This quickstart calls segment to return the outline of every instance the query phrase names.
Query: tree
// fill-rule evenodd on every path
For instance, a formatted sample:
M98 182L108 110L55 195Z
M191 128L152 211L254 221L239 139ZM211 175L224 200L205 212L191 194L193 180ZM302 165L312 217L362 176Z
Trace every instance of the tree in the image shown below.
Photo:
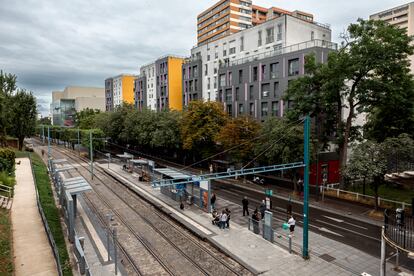
M19 144L19 150L22 150L23 142L25 138L35 134L36 119L37 117L36 100L32 93L23 89L18 91L15 95L11 96L11 102L10 110L11 114L10 119L11 123L10 128L10 134L18 138Z
M339 150L341 166L346 166L348 145L354 139L356 128L353 121L358 113L373 111L380 102L385 102L402 90L393 88L403 79L409 79L409 65L408 56L412 54L414 48L411 44L412 38L408 36L404 30L381 21L359 19L357 23L348 26L348 34L343 36L345 44L338 52L332 52L329 56L326 64L316 65L314 61L308 59L307 69L311 69L308 76L292 82L285 97L298 103L305 98L305 104L298 104L293 109L296 114L306 114L311 112L315 114L322 112L327 123L333 124L333 130ZM313 93L316 89L319 93ZM344 108L348 112L343 112Z
M181 133L184 149L193 151L193 153L200 154L203 158L211 155L215 147L214 139L219 132L222 126L227 122L228 118L227 114L225 113L221 104L217 102L213 102L191 101L185 113L184 112L181 124Z
M113 141L118 142L122 142L124 141L122 135L125 123L126 118L129 113L134 111L134 106L130 104L125 103L121 106L119 106L112 112L110 112L109 116L108 125L103 129L106 129L105 134L110 137Z
M221 129L219 133L215 136L215 142L220 145L223 150L229 150L228 153L235 162L243 162L247 161L253 157L254 148L256 140L255 139L258 135L260 128L260 124L255 120L250 117L238 117L228 121Z
M40 118L38 121L37 119L37 124L38 126L45 125L52 125L51 120L49 117L44 117Z
M6 139L7 133L7 129L10 125L10 104L9 106L11 94L17 90L16 81L17 77L13 74L5 73L0 70L0 146L7 146Z
M94 121L95 115L100 113L100 110L98 109L93 109L87 108L83 110L80 110L82 111L76 113L75 118L75 126L82 129L89 129L93 128Z

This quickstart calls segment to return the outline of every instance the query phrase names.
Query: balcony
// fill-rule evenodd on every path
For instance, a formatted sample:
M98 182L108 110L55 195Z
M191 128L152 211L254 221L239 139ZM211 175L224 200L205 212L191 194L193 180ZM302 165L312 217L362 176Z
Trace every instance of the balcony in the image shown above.
M233 66L241 65L245 63L272 57L284 54L316 47L329 49L333 50L337 50L338 48L336 43L331 42L323 40L313 40L305 42L288 46L275 50L270 51L255 55L247 56L247 57L227 62L223 62L219 64L220 68L225 68Z

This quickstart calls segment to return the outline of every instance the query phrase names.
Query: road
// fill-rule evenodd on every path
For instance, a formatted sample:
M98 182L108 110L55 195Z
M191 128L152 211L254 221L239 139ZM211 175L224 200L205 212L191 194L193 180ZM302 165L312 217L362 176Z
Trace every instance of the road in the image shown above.
M309 227L310 231L317 233L326 237L351 246L376 257L380 257L380 249L381 241L380 239L381 227L376 225L339 214L330 211L309 207ZM242 197L247 196L250 202L250 207L258 206L264 197L264 192L265 191L239 184L235 184L229 181L212 181L212 189L218 196L240 205ZM286 219L286 208L288 203L288 199L283 199L279 197L273 196L272 201L272 210L277 219ZM303 205L292 201L292 211L296 218L298 226L302 226L302 222ZM401 265L409 269L414 269L414 261L404 257L399 259Z

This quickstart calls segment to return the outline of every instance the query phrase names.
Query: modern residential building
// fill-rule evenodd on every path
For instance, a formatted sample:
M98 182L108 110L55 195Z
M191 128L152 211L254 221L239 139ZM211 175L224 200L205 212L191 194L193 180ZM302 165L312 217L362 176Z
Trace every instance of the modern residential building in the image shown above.
M134 75L122 74L117 76L109 78L105 80L105 95L106 111L112 111L116 107L121 105L125 102L126 103L134 104L134 80L137 78Z
M251 27L252 25L252 0L221 0L197 16L198 45L202 45L216 40L226 36Z
M191 50L191 58L187 60L183 67L184 79L184 88L183 92L184 104L188 104L191 99L216 100L220 100L218 93L219 82L218 75L220 68L237 65L246 61L260 60L278 53L282 54L289 49L296 47L298 51L309 48L309 45L314 45L316 40L320 44L324 43L329 47L331 39L331 30L329 26L312 21L299 18L288 14L285 14L278 17L275 17L255 26L206 44L195 47ZM188 69L194 70L195 66L197 69L197 75L191 73Z
M410 36L414 36L414 2L412 2L407 4L396 7L371 15L370 19L378 20L382 20L392 25L398 26L407 30L407 34ZM414 73L414 56L410 56L411 64L411 72Z
M100 110L105 112L105 91L103 88L85 87L68 86L62 91L52 91L52 102L50 106L50 112L52 116L52 125L68 126L72 126L74 123L74 117L76 113L81 111L87 108Z
M225 109L229 115L235 117L243 115L249 115L257 119L262 121L271 116L283 117L286 109L291 107L295 103L288 101L284 102L283 95L287 88L290 81L304 75L304 64L305 56L311 53L315 54L315 56L318 62L326 62L329 52L333 51L337 49L337 44L330 42L316 39L309 41L291 45L264 53L248 58L243 58L226 63L221 64L218 70L219 78L218 91L218 101L222 102Z
M184 60L184 58L169 55L158 59L153 63L140 67L140 76L137 76L134 87L134 97L135 107L141 110L145 108L159 111L164 110L182 110L183 106L183 82L182 67Z
M300 19L305 20L311 22L313 22L313 15L311 14L296 10L292 12L279 8L273 7L269 8L265 8L260 6L254 5L252 5L252 20L253 26L255 26L263 23L269 20L285 15L290 15Z

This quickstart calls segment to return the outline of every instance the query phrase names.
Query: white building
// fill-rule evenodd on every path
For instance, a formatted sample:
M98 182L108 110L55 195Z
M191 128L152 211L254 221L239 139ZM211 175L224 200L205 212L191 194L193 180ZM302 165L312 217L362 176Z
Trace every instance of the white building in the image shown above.
M210 43L195 47L191 51L191 55L193 59L201 59L202 63L201 73L202 75L202 99L211 101L217 100L218 76L219 64L230 62L245 58L252 57L274 50L277 50L288 46L315 39L327 41L331 41L331 31L330 26L304 20L288 15L284 15L277 18L272 19L254 27L241 31Z
M147 99L146 106L147 108L153 110L157 110L156 105L156 67L155 63L150 63L152 64L145 65L140 68L140 76L146 76L146 101Z

